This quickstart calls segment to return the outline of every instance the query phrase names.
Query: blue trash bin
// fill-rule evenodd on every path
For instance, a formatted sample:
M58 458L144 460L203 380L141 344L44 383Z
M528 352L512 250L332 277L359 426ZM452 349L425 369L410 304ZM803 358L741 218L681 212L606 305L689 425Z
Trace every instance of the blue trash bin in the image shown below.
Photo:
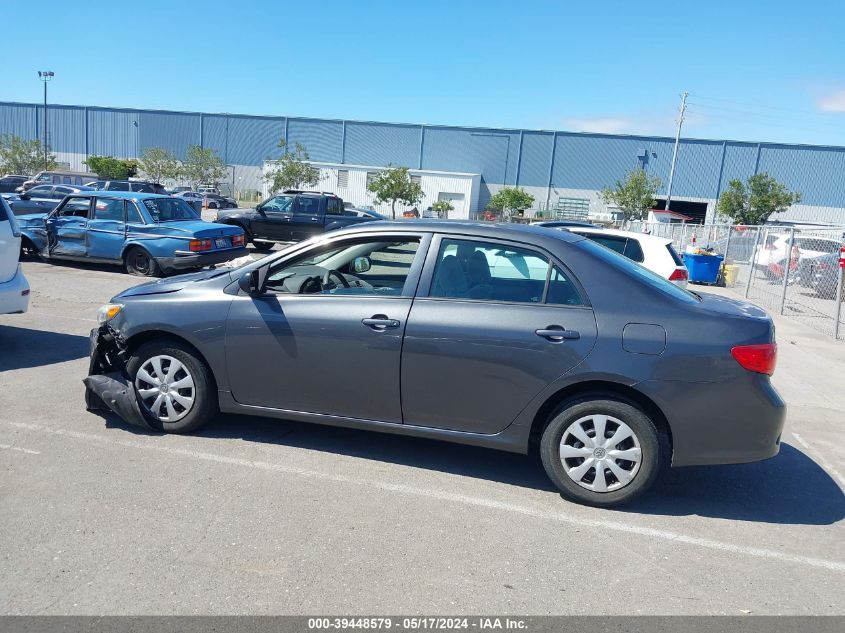
M695 283L715 284L717 281L720 267L724 259L721 255L700 255L684 253L683 258L689 274L689 281Z

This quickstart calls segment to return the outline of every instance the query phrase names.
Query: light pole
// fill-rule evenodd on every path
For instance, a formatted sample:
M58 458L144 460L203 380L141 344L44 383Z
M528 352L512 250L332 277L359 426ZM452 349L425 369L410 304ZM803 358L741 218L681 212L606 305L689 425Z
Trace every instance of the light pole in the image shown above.
M47 120L48 122L47 113L47 84L54 76L54 71L38 71L38 75L44 86L44 121L43 126L44 130L43 135L44 165L45 170L49 169L47 137Z

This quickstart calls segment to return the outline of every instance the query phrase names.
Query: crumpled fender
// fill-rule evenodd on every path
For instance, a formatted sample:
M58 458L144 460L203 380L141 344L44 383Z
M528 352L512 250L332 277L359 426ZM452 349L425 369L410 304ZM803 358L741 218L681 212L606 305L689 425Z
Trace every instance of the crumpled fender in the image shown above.
M83 379L86 388L86 403L88 410L102 410L104 406L122 418L126 422L140 427L150 428L140 410L131 384L119 371L106 374L90 375Z

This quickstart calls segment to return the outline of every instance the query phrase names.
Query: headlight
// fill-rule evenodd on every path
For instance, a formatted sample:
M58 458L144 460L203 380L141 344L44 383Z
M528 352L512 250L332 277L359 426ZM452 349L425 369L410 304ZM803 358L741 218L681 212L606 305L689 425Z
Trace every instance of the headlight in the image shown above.
M99 309L97 316L97 322L101 325L109 321L119 314L123 308L123 304L106 304Z

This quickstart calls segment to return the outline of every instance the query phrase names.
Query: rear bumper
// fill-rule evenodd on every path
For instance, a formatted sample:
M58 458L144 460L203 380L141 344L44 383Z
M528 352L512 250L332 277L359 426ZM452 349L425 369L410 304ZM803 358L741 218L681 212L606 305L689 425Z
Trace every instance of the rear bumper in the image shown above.
M156 260L164 271L198 268L218 264L248 255L248 249L245 247L241 247L203 253L186 253L182 254L178 253L173 257L157 257Z
M19 264L15 276L7 282L0 283L0 314L25 313L28 308L30 289L29 285Z
M672 466L681 466L746 463L768 459L778 454L786 413L786 405L765 375L749 373L729 381L709 383L694 383L678 381L646 381L637 385L638 389L653 400L666 416L671 430L673 451Z

